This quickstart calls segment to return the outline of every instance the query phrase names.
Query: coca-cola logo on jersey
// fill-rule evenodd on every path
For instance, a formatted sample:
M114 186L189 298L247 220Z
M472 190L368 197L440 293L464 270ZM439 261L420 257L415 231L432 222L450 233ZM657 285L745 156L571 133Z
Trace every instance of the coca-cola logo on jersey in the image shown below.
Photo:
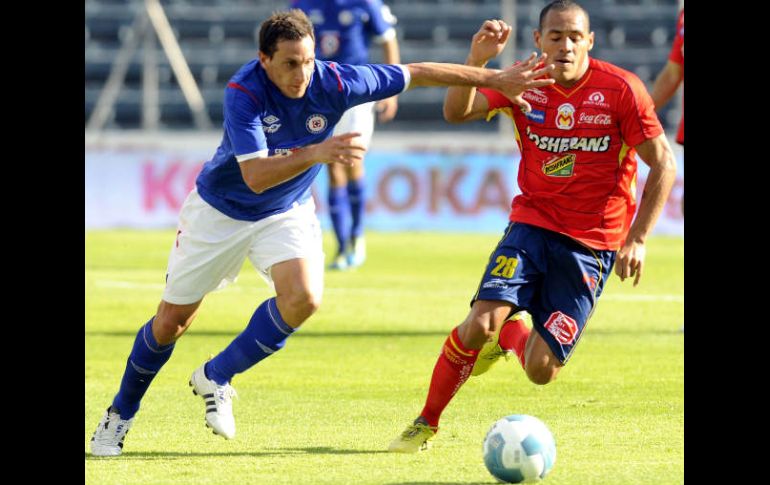
M580 113L578 120L578 123L584 124L605 125L610 125L612 122L611 115L602 113L598 114L592 114Z

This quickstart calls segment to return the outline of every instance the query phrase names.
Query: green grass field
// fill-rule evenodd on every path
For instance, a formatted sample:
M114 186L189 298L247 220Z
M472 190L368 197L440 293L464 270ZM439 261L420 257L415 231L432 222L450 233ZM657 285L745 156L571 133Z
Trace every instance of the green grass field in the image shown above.
M86 483L93 485L126 484L457 484L496 483L483 464L480 445L491 423L508 414L533 414L549 425L557 444L557 460L545 483L560 485L681 484L684 476L683 322L683 239L654 237L648 244L646 273L637 288L612 276L577 350L556 381L543 387L530 383L515 360L499 363L482 377L470 379L442 414L442 428L429 452L415 455L387 454L387 444L421 411L433 366L446 334L464 318L487 259L498 239L497 235L414 233L368 233L369 261L357 271L327 274L322 308L287 343L286 348L233 380L240 397L233 402L238 434L231 442L214 435L204 425L204 404L187 386L190 373L210 355L220 352L245 325L255 307L272 293L247 262L236 284L206 297L198 316L146 394L121 458L91 458L87 442L116 391L137 329L153 315L163 287L167 257L176 231L159 231L92 231L86 233L85 311L86 377L85 415ZM325 249L331 253L331 236L326 233Z

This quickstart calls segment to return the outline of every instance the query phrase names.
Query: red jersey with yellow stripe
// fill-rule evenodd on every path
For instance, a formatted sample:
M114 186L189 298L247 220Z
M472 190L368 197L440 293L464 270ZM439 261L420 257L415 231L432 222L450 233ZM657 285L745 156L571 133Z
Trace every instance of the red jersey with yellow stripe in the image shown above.
M489 105L488 120L501 112L512 117L517 141L522 155L518 175L518 184L523 193L513 198L509 220L530 224L570 236L590 248L602 250L619 250L626 237L637 205L635 201L637 165L634 147L663 133L663 129L654 111L653 103L642 82L634 74L602 61L590 59L589 69L575 85L568 89L556 84L526 91L523 96L532 105L532 111L526 114L498 91L479 89L487 98Z
M676 33L669 56L670 61L680 65L684 68L684 9L682 9L679 14L677 22ZM684 93L682 96L682 113L676 139L677 143L684 144Z

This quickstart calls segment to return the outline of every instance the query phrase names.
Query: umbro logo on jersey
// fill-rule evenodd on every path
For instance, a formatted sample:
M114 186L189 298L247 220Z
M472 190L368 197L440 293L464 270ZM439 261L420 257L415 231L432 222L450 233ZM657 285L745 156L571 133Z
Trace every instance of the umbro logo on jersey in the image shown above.
M314 114L307 118L306 123L306 127L308 131L314 134L320 133L327 127L328 123L326 117L320 114Z
M267 126L262 127L264 132L271 134L277 132L282 125L280 123L276 123L280 121L275 115L269 115L262 120Z
M556 124L557 128L564 130L568 130L574 127L575 121L575 110L574 106L569 103L564 103L558 107L556 118Z

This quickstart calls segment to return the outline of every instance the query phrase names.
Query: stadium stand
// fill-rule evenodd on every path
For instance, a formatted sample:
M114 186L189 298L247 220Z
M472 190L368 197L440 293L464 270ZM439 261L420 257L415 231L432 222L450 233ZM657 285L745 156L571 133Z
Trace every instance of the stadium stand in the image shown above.
M216 127L222 123L221 102L224 84L243 63L255 56L259 23L274 11L286 7L288 0L162 0L162 5L204 99L210 118ZM655 73L665 64L676 21L677 0L583 0L582 4L591 12L596 44L592 54L634 72L650 87ZM403 62L430 61L463 63L467 53L468 42L483 20L501 16L501 0L385 0L398 20L397 29ZM119 0L85 0L85 121L89 119L110 72L114 60L144 2ZM487 130L483 123L448 125L442 119L443 88L430 88L401 94L397 118L393 122L379 126L377 130L392 131L445 130ZM165 129L188 129L194 127L193 118L166 57L156 40L159 84L159 127ZM142 123L142 56L140 48L133 56L122 87L105 129L138 129ZM523 58L534 49L531 32L537 25L539 12L545 1L517 0L516 5L516 58ZM679 116L677 103L670 103L659 115L667 130L674 130ZM381 62L379 50L373 49L372 62Z

